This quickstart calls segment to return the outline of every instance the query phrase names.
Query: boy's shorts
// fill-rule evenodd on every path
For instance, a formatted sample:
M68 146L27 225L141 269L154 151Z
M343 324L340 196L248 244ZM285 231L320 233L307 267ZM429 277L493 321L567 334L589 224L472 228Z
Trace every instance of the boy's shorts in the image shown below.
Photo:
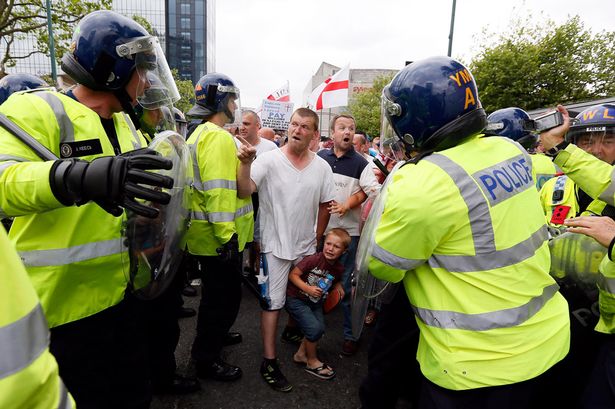
M268 278L265 283L261 284L261 295L265 302L260 304L264 310L273 311L279 310L284 307L286 299L286 292L289 274L291 270L303 257L293 260L287 260L279 258L270 253L262 253L260 257L265 257L264 266L266 266Z

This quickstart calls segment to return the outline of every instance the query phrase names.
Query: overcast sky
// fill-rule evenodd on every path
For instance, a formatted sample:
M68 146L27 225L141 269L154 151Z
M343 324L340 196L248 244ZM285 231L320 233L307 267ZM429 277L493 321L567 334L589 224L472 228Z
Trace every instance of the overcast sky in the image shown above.
M339 66L350 63L350 68L377 68L400 69L406 60L415 60L435 55L447 55L452 0L217 0L216 5L216 71L229 75L240 87L242 106L258 107L262 99L289 80L292 101L299 105L307 83L323 61ZM563 23L569 16L578 14L585 25L594 31L615 30L615 10L612 0L457 0L452 56L469 62L476 51L476 38L486 26L491 32L504 32L513 17L532 16L533 22L550 18L557 23Z

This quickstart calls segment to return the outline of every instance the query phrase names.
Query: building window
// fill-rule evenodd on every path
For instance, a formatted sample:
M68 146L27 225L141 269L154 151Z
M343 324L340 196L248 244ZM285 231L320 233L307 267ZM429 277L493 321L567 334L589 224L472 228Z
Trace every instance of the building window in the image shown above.
M180 6L180 13L183 14L190 14L190 4L188 3L182 3Z
M183 29L189 29L190 27L190 18L188 17L182 17L180 21L182 30Z

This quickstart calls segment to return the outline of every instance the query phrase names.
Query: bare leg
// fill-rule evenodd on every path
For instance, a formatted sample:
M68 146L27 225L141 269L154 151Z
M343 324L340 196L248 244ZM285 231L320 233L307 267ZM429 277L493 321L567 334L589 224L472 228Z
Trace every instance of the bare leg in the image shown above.
M261 316L261 329L263 344L263 356L267 359L276 359L276 337L277 325L279 317L279 311L262 311Z
M306 340L304 338L300 345L293 358L296 363L303 363L307 364L307 357L305 344Z
M305 352L307 359L307 366L311 368L316 368L324 364L318 359L316 350L317 348L317 342L311 342L304 338L302 342L302 346L304 346Z

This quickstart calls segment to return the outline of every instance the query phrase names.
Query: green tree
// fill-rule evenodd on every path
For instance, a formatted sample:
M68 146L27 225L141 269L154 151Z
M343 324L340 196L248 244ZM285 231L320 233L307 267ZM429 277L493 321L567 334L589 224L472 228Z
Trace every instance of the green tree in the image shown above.
M559 103L578 101L609 96L615 94L615 81L612 81L612 68L615 64L615 32L602 31L596 34L585 28L579 17L575 15L559 26L551 21L542 21L538 23L517 19L512 22L507 33L495 37L484 32L479 54L471 61L470 68L476 80L482 104L488 113L506 107L516 106L529 110L553 105Z
M175 103L175 106L185 113L193 106L195 102L194 91L194 86L190 80L184 80L180 79L177 69L172 69L173 76L179 92L181 99Z
M380 100L382 89L393 79L392 75L379 76L374 80L372 88L366 91L359 93L349 107L352 114L355 118L357 128L366 132L371 136L379 135L380 131Z
M16 60L27 58L38 53L49 54L46 4L46 0L0 0L0 78L7 74L6 69L15 65ZM56 56L60 58L68 48L76 23L85 15L94 10L111 8L111 0L55 0L51 2L52 22L55 45ZM25 38L31 34L36 40L37 44L35 50L21 51L15 51L15 41Z

